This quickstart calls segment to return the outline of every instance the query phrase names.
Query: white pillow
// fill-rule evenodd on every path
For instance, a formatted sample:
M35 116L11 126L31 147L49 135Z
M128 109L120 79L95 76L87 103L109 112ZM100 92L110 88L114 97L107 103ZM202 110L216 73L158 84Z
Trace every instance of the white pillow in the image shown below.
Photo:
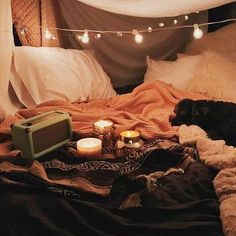
M16 47L14 51L14 61L13 72L14 76L11 80L12 85L20 101L28 108L48 100L57 99L62 99L70 102L79 101L81 102L99 98L109 98L116 94L112 86L109 78L90 50L82 50L42 47L32 47L24 46L22 47Z
M222 28L221 28L214 32L209 33L205 35L200 39L191 41L186 47L185 49L185 53L191 55L195 55L200 54L205 51L208 50L214 51L227 56L236 61L236 23L232 23Z
M148 57L146 58L147 64L147 70L144 76L144 82L146 82L154 80L159 80L171 85L176 88L182 90L186 89L187 83L191 80L199 62L200 58L199 56L184 56L179 58L175 61L157 61L152 59Z
M187 90L197 92L202 94L214 100L219 100L231 102L236 102L236 62L232 60L225 56L215 52L207 51L200 55L201 59L198 65L197 70L194 72L192 80L188 82Z

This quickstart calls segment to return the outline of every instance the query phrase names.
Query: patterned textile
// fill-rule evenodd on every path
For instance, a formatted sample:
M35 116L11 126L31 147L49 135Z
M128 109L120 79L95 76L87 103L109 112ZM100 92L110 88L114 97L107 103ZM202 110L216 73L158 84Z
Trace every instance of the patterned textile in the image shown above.
M0 216L1 220L0 235L19 235L19 231L23 235L51 235L55 236L88 235L114 236L127 235L166 235L170 236L183 235L222 236L222 227L219 215L219 209L212 181L215 174L202 164L194 160L196 152L191 148L171 142L160 140L152 143L154 149L138 160L117 158L108 160L92 161L86 161L76 156L66 147L42 157L37 161L28 160L23 158L0 158ZM148 143L149 151L152 147Z

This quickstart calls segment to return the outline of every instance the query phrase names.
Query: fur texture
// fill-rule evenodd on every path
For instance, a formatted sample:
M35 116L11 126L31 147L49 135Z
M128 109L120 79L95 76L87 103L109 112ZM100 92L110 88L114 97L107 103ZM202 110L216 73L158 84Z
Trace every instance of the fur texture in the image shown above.
M176 106L174 111L176 116L170 119L172 125L180 125L184 124L189 125L197 125L207 132L208 137L215 140L220 139L225 140L226 144L236 146L236 104L227 102L217 101L199 100L195 101L190 99L182 99Z
M195 71L193 71L192 79L188 83L186 89L189 91L200 93L212 100L224 101L229 102L236 102L236 61L232 61L231 59L226 56L210 51L207 51L198 56L201 58L200 62L196 66Z

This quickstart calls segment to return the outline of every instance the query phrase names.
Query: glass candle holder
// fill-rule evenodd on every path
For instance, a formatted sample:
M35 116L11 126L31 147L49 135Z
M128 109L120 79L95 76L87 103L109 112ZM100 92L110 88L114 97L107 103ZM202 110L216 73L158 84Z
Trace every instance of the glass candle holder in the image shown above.
M98 120L100 121L96 121L93 125L93 136L101 140L102 142L102 153L105 154L109 154L107 153L113 154L114 152L115 141L114 130L114 125L112 121L110 120Z
M122 157L134 159L139 159L140 155L141 156L143 149L143 141L141 140L141 136L139 132L130 130L128 131L124 131L120 133L120 138L116 143L116 156L118 157Z

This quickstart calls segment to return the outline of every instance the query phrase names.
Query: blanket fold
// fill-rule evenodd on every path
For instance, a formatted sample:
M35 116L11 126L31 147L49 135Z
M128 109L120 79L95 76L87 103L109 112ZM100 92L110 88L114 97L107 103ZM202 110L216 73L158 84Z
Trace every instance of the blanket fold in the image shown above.
M176 135L176 131L170 124L169 117L173 110L176 103L183 98L199 99L204 97L202 95L189 92L179 91L164 83L159 81L151 81L143 84L134 89L132 93L116 96L111 99L99 99L86 103L72 103L60 100L56 100L45 102L33 108L20 110L13 116L8 117L5 121L0 124L0 156L7 156L7 153L13 149L13 145L9 145L10 139L10 125L20 119L28 118L47 111L58 110L70 112L72 116L73 130L81 136L91 136L93 123L100 119L111 119L115 124L117 136L122 130L136 130L140 132L143 138L147 139L166 138L172 138Z

